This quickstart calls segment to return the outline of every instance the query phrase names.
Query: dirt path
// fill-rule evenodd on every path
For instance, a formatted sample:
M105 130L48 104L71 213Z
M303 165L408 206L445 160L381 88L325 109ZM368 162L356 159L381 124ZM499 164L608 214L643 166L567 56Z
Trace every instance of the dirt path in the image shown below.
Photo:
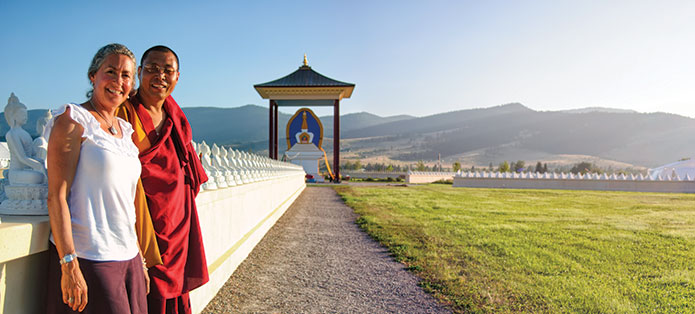
M308 187L234 273L202 313L450 313L449 309L439 304L417 286L418 279L404 269L403 265L392 260L386 249L371 239L354 224L356 216L351 209L344 204L336 193L329 187Z

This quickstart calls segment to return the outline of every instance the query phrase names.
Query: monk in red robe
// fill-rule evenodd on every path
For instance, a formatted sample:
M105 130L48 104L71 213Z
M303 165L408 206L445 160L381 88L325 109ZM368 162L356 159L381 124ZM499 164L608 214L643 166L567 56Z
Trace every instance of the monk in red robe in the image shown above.
M121 106L118 114L133 124L134 131L133 139L140 152L139 158L142 164L141 185L136 196L137 218L136 228L149 271L150 280L150 293L148 297L148 309L150 314L168 313L191 313L189 292L208 281L208 271L195 201L200 185L208 180L193 146L190 126L182 110L170 95L178 81L179 73L178 57L169 47L155 46L144 52L138 72L140 85L137 93Z

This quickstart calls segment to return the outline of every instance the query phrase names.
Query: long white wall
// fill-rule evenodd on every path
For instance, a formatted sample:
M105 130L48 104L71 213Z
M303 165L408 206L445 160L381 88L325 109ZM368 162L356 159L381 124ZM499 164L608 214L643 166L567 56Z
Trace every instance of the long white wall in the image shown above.
M547 174L527 173L519 174L487 172L463 172L454 176L453 187L499 188L536 189L596 190L617 191L652 192L681 193L695 193L695 181L688 177L683 178L675 177L661 177L654 179L641 175L637 176L631 175L604 175L590 174L584 175L564 174Z
M341 170L341 175L348 175L352 178L359 178L364 179L368 178L381 179L387 179L388 177L395 178L406 175L406 172L398 172L376 171L363 171L345 170Z
M203 236L210 280L207 284L191 292L191 303L194 314L201 312L207 304L213 298L239 265L248 255L267 232L284 213L305 188L304 171L286 177L201 193L196 200L198 209Z
M190 294L194 313L200 313L237 267L305 188L304 171L293 171L279 171L272 178L247 184L216 190L201 192L196 198L210 276L210 282ZM47 253L49 225L47 216L0 216L0 314L44 313L47 275Z

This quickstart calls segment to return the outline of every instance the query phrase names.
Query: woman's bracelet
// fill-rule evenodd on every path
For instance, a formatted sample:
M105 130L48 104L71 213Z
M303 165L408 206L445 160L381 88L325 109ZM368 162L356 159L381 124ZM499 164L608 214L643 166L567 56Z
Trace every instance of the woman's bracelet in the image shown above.
M74 253L69 253L64 256L59 260L59 264L61 265L66 264L71 262L77 258L77 255Z

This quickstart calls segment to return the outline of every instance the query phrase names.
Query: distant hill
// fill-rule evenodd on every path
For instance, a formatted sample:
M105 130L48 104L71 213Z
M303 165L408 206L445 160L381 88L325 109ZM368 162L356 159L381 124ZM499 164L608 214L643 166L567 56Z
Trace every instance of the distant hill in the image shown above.
M588 108L572 109L566 110L562 110L559 112L570 113L582 113L595 112L616 113L637 113L637 111L626 109L607 108L603 107L586 107Z
M209 143L216 143L220 145L239 145L244 143L260 141L264 139L267 141L268 137L268 109L254 105L246 105L241 107L231 108L197 107L190 107L182 108L188 119L193 131L193 140L199 142L203 140ZM280 123L289 119L289 115L280 113L279 118Z
M485 120L492 117L521 114L533 111L520 104L515 103L488 108L475 109L447 112L409 120L403 123L395 121L353 130L344 130L343 138L353 138L405 134L421 134L461 128L462 123Z
M510 147L550 155L565 154L588 155L650 167L695 155L695 147L688 143L695 143L695 119L664 113L606 112L590 111L585 113L543 112L534 111L520 104L509 104L490 108L455 111L410 120L405 123L388 123L358 130L346 131L342 138L360 138L380 136L390 138L407 138L414 143L407 149L401 149L393 155L393 159L408 160L431 159L439 153L444 157L475 151L488 157L491 163L500 160L513 160L515 156L496 156L495 151L508 151Z
M348 131L353 130L361 129L377 125L380 125L391 122L400 122L408 120L415 119L415 117L407 115L400 115L396 116L382 117L366 112L361 112L357 113L353 113L340 116L341 134ZM324 127L324 136L329 137L333 137L333 115L319 117ZM281 129L285 128L286 122L284 123Z
M383 158L411 163L418 160L432 161L440 156L447 162L461 160L474 165L496 164L503 161L524 160L531 162L538 160L554 161L558 159L575 160L584 156L621 164L652 167L675 161L685 157L695 157L695 119L667 113L639 113L628 110L605 108L589 108L566 111L536 111L516 102L496 107L459 110L422 117L401 116L383 117L364 112L341 115L341 149L343 157L358 158ZM234 108L192 107L183 108L193 128L193 140L211 142L256 151L267 151L268 125L268 108L255 105L246 105ZM332 148L333 120L331 115L320 117L324 127L324 148L330 155ZM35 137L35 121L43 114L45 110L30 110L26 130ZM284 130L290 114L279 113L280 150L285 150ZM0 136L7 132L8 128L4 115L0 113Z
M495 164L504 160L555 158L559 156L590 156L640 166L653 167L686 157L695 156L695 138L695 119L664 113L639 113L628 110L605 108L588 108L568 111L536 111L517 103L493 107L461 110L420 117L403 116L381 117L365 112L341 115L341 146L348 156L364 158L383 156L396 160L411 162L419 160L434 160L440 153L443 159L455 160L464 156L475 156L470 162L486 165L491 162ZM194 136L196 140L204 139L256 151L267 150L267 108L251 105L227 109L215 108L184 108L194 128ZM329 141L332 136L332 116L322 116L321 120L324 126L325 150L330 153L332 148ZM290 115L282 113L279 118L281 151L285 148L283 131Z
M224 145L232 145L244 147L253 142L266 142L265 148L267 149L268 129L268 108L255 105L247 105L234 108L188 107L183 109L194 131L193 135L195 142L204 140ZM405 115L382 117L364 112L341 115L341 132L363 128L395 121L414 119L414 117ZM319 117L324 127L324 137L333 137L333 115ZM291 115L279 112L278 123L281 139L285 139L284 132Z

